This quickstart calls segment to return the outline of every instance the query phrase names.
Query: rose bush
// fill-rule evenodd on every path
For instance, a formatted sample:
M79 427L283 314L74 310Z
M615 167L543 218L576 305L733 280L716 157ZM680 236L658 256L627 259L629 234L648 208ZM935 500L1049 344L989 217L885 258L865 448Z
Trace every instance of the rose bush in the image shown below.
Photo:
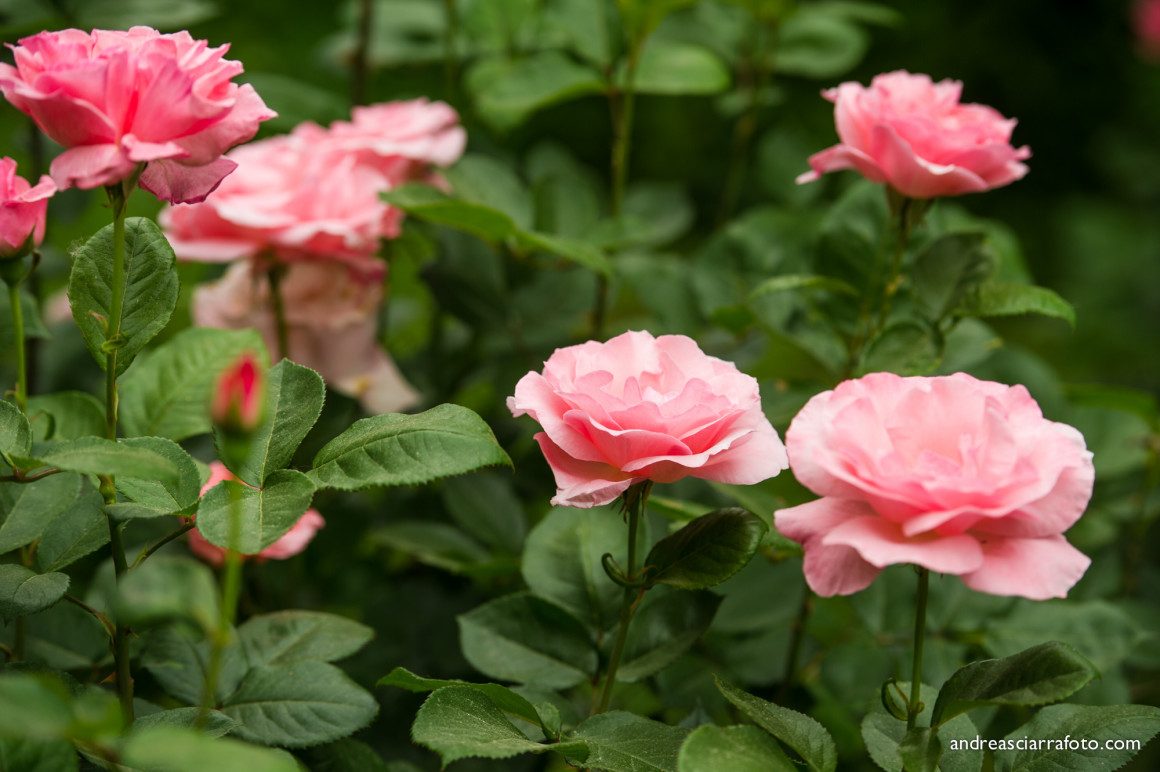
M298 554L304 550L318 531L325 526L325 520L316 509L308 509L293 527L270 546L253 556L259 562L269 559L283 560ZM227 551L207 541L197 530L193 529L188 534L190 551L199 558L216 567L222 566ZM201 487L200 495L204 497L209 490L223 481L238 479L218 460L209 465L210 475L206 483Z
M841 142L808 158L812 170L798 177L798 183L812 182L825 173L854 168L874 183L885 183L907 197L923 199L983 191L1009 184L1025 176L1029 169L1022 162L1032 155L1027 147L1015 148L1009 143L1016 120L1006 119L990 106L959 103L962 83L948 79L935 83L926 75L897 71L876 76L869 87L850 81L822 92L824 97L835 104L835 122Z
M9 157L0 158L0 258L13 257L24 253L26 249L41 242L44 236L48 199L57 191L52 179L44 175L35 186L16 174L17 163Z
M381 279L386 266L376 259L369 264L379 271L370 281L339 263L312 262L294 263L288 267L279 287L285 304L289 351L284 354L293 361L318 371L331 387L358 400L371 413L397 412L417 403L419 397L379 345L376 330L383 292ZM230 266L221 280L200 285L194 292L191 312L196 325L232 329L257 328L272 353L277 351L276 320L270 301L269 278L262 272L255 272L251 262L240 262Z
M792 471L800 482L823 498L774 513L777 529L805 547L804 571L810 587L820 595L850 594L866 588L885 565L911 562L936 572L959 575L969 587L982 592L1039 599L1064 596L1084 573L1091 561L1061 535L1083 514L1092 492L1094 468L1082 435L1073 427L1045 419L1027 389L978 380L963 373L942 377L903 377L877 372L814 396L792 422L786 438Z
M168 202L201 202L237 165L219 156L230 147L254 137L260 122L275 116L250 85L231 82L243 69L239 62L223 59L229 45L210 48L205 40L194 40L187 31L164 35L151 28L138 26L126 31L109 30L44 32L23 39L13 49L15 65L0 64L0 90L13 105L30 116L47 135L67 149L52 161L51 173L58 186L89 188L113 184L131 176L139 164L146 164L139 185Z
M533 371L521 378L507 404L514 416L531 415L544 430L534 435L555 476L558 491L551 503L585 508L609 503L636 481L672 482L688 476L727 483L750 484L772 477L788 466L785 447L762 411L757 381L729 363L703 353L693 339L676 334L654 338L650 333L629 331L604 343L594 341L555 350L540 373Z

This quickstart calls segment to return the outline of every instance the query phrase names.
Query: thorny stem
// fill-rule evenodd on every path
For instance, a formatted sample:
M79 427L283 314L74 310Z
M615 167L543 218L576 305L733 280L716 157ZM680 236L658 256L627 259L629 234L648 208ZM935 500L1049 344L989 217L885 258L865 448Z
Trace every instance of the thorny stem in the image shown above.
M220 673L224 650L230 638L236 617L241 584L241 557L236 548L241 538L241 489L239 484L229 485L230 503L229 548L226 553L223 569L224 572L218 629L213 639L210 659L205 681L202 701L195 723L196 728L204 728L209 714L216 704L216 688Z

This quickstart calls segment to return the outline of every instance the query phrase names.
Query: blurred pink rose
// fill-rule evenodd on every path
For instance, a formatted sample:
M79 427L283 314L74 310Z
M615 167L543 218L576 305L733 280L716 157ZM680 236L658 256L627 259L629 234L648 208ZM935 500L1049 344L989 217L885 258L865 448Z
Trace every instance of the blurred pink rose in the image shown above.
M44 235L48 199L56 192L56 186L48 176L42 176L36 187L16 174L17 163L9 157L0 158L0 259L24 254L25 250L40 244Z
M530 372L519 381L507 404L514 416L529 414L544 428L535 437L553 471L558 490L551 503L585 508L609 503L636 481L671 482L689 476L733 484L752 484L774 476L788 466L786 450L762 411L757 381L729 363L703 353L692 339L675 334L654 338L650 333L629 331L604 343L593 341L557 350L545 363L543 373Z
M813 397L794 419L786 435L791 467L798 480L823 498L775 513L775 526L784 535L804 545L806 581L818 595L850 594L867 587L885 565L912 563L940 573L959 575L968 586L984 593L1040 599L1065 596L1090 565L1089 558L1069 544L1062 534L1083 514L1092 492L1094 469L1082 435L1071 426L1046 420L1025 388L978 380L963 373L942 377L904 377L876 372Z
M325 526L325 521L316 509L308 509L293 527L275 542L255 556L259 563L267 559L286 559L303 551L318 531ZM210 543L194 529L188 532L190 549L198 557L216 567L220 567L224 561L226 550ZM201 489L201 496L205 495L208 490L223 481L230 480L237 480L220 461L210 463L210 477Z
M1160 60L1160 0L1137 0L1132 9L1133 23L1141 55L1152 60Z
M163 35L149 27L134 27L128 31L93 30L91 34L74 29L43 33L23 39L14 47L15 67L0 63L0 91L16 107L29 115L46 134L66 149L50 165L57 186L89 188L113 184L130 176L139 163L148 163L139 184L167 202L201 202L236 165L220 156L225 150L254 136L261 121L275 117L250 85L231 82L243 69L240 63L223 58L229 45L210 49L205 41L195 40L186 31Z
M1026 146L1016 149L1009 143L1016 121L1006 118L989 106L959 103L962 83L948 80L935 83L926 75L898 71L875 76L869 88L851 81L822 92L824 97L835 104L835 121L841 143L809 157L812 170L798 177L798 183L813 182L823 173L854 168L874 183L885 183L907 197L923 199L982 191L1008 184L1025 176L1029 169L1022 162L1032 155Z
M280 285L288 326L289 359L318 371L332 388L358 399L369 413L396 412L416 404L418 396L380 346L376 333L378 314L383 295L381 280L385 265L379 260L372 261L379 273L370 280L354 275L342 264L317 261L294 263L288 267ZM192 313L196 325L232 329L257 328L272 352L278 351L274 316L270 304L268 279L263 271L255 272L251 261L234 263L219 281L201 285L193 292Z
M259 427L264 414L265 380L256 353L247 350L237 357L222 373L217 382L210 412L212 423L230 433L251 434Z
M417 99L353 108L351 122L339 121L332 123L329 130L334 146L358 155L360 163L375 167L396 185L406 181L427 179L431 166L449 166L455 163L463 153L466 143L466 133L458 123L458 113L446 103Z

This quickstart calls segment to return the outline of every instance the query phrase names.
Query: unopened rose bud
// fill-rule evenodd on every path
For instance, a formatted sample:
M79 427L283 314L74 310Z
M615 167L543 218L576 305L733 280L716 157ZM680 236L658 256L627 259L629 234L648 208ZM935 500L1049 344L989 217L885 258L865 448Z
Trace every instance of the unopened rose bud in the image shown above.
M265 380L256 353L246 350L224 370L219 378L211 409L211 419L214 425L228 435L250 435L260 426L264 414Z

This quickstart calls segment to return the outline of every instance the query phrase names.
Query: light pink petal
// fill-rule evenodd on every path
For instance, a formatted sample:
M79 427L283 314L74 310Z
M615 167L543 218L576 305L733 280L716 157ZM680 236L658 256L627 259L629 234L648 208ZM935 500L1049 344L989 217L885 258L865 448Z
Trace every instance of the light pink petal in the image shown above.
M889 185L902 194L912 198L924 199L982 191L989 187L985 181L972 171L963 167L935 164L918 156L891 125L875 125L871 138L871 153L885 176Z
M236 163L224 156L209 163L199 166L187 166L177 161L165 160L153 161L148 164L140 179L140 186L155 195L162 201L191 204L201 202L220 185L221 181L237 167Z
M258 553L258 559L286 559L302 552L320 529L325 526L325 521L317 510L308 509L293 527L267 548Z
M872 158L861 150L845 145L835 145L811 156L808 161L813 170L797 177L797 184L807 183L817 179L820 175L830 172L851 169L857 170L871 182L882 183L886 181L886 174Z
M534 436L553 472L557 487L557 493L551 504L587 508L607 504L614 500L636 480L633 476L623 474L610 465L575 459L556 446L545 433L541 432Z
M65 150L51 162L50 171L53 180L60 189L75 187L87 189L113 184L127 178L134 171L136 164L129 160L120 148L111 144L102 145L85 145Z
M908 538L902 532L898 525L874 515L870 515L851 519L835 527L822 537L822 543L827 546L845 546L853 548L869 563L880 568L895 564L916 564L940 573L961 574L977 570L983 564L983 552L978 539L966 534L950 536L926 535Z
M995 595L1024 597L1033 600L1043 600L1051 598L1065 598L1068 592L1082 577L1091 563L1090 558L1068 543L1062 535L1034 539L996 538L983 542L983 563L977 570L961 575L965 584L975 590Z
M852 594L866 588L881 571L862 558L857 551L849 547L826 545L823 540L826 533L845 522L866 515L868 508L860 502L839 499L823 498L802 505L777 511L774 515L774 527L784 536L802 544L805 551L803 569L806 580L812 591L823 597Z

